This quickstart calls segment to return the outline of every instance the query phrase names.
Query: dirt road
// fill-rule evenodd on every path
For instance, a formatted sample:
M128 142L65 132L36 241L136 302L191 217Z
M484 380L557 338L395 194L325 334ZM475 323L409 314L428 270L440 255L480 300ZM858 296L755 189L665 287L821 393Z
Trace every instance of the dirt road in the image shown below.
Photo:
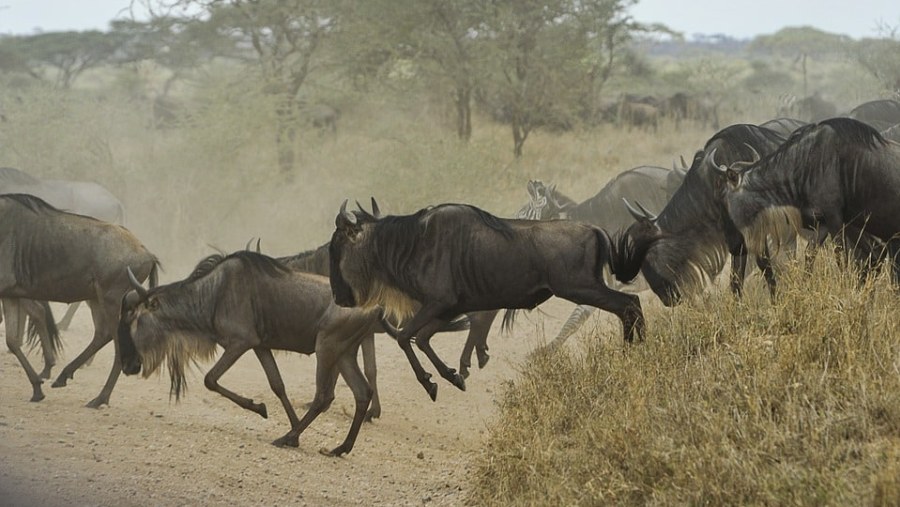
M204 364L190 378L189 391L179 404L168 400L168 376L121 377L109 406L96 411L83 406L98 393L108 373L114 351L109 344L90 365L79 370L67 387L54 390L45 382L45 401L30 403L31 389L14 355L0 351L0 505L82 506L169 505L460 505L465 495L469 457L483 442L496 409L494 401L503 381L514 377L518 363L544 339L544 326L550 338L574 306L558 299L519 319L512 335L501 335L498 322L489 339L491 360L485 369L473 371L465 393L439 378L438 402L432 402L414 377L399 347L384 334L376 339L383 415L379 421L364 425L354 450L344 458L324 458L317 450L339 444L349 428L354 398L340 379L334 404L301 435L299 449L280 449L269 444L290 427L253 354L246 355L222 379L221 384L268 405L269 419L264 419L203 388L202 375L212 364ZM314 396L314 357L283 353L276 356L291 398L297 407ZM83 306L70 329L64 332L65 355L54 370L54 375L88 343L92 330L89 313ZM463 333L436 336L432 343L442 356L455 365L464 340ZM33 352L28 356L40 370L40 354ZM62 305L53 306L60 316Z

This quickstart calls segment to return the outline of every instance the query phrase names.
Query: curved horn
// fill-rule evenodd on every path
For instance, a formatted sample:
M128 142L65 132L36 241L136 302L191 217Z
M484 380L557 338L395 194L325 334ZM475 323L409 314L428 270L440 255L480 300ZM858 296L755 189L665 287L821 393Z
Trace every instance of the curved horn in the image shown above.
M728 171L726 167L718 164L715 158L717 148L714 148L708 155L707 157L710 161L715 170L723 174Z
M256 253L261 254L261 247L260 249L261 238L257 238L256 247L255 249Z
M683 159L683 155L679 155L680 162L682 166L683 169L689 169L689 167L686 163L684 157Z
M147 290L136 278L129 265L126 269L129 280L135 290L141 297L141 299L145 299L147 295Z
M635 201L636 204L640 209L643 213L646 218L652 222L654 222L658 219L657 215L654 214L650 212L638 201Z
M633 207L625 197L621 198L630 214L638 221L642 221L647 218L639 211Z
M356 224L356 217L347 211L346 208L348 201L346 198L341 205L339 213L336 218L336 226L340 227L346 224Z
M369 212L364 209L358 200L356 201L355 201L361 216L368 220L369 219L374 219L374 215L373 217Z
M381 213L378 205L374 197L371 197L371 200L372 214L376 219L380 219L381 217Z
M753 159L750 163L750 165L754 164L762 159L761 158L761 157L757 150L751 145L750 144L745 142L744 145L748 147L751 151L753 158Z

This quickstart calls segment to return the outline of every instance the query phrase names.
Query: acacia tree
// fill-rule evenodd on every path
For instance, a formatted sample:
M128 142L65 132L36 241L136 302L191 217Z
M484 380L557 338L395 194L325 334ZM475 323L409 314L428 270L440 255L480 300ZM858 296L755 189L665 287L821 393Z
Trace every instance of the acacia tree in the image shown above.
M181 9L185 12L201 12L200 17L221 35L231 38L239 48L235 56L255 64L265 84L264 91L274 99L276 117L276 146L279 166L283 175L289 179L293 178L297 119L296 96L316 67L316 60L321 52L323 42L336 31L340 17L338 2L326 0L161 0L161 4L168 9Z
M485 46L491 57L485 68L484 98L489 106L511 124L514 156L521 157L525 141L534 129L544 126L567 126L574 110L584 105L594 108L592 99L612 72L618 50L639 27L626 16L625 12L636 0L558 0L551 2L532 0L493 0L486 5L484 29Z
M900 25L894 26L882 23L879 27L881 38L868 38L860 40L856 45L855 50L857 60L863 68L878 80L886 89L890 91L900 100Z
M54 81L60 88L69 88L75 80L85 71L107 62L113 55L121 43L120 39L113 34L97 31L50 32L24 36L9 37L4 45L26 63L32 76L38 75L37 67L48 66L56 70Z

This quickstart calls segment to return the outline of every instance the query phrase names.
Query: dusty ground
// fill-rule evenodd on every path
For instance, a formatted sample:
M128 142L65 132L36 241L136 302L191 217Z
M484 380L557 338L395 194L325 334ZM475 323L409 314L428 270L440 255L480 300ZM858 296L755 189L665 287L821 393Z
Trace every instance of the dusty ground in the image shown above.
M212 364L205 364L193 375L187 396L179 403L168 401L168 377L121 377L109 406L96 411L83 406L97 394L106 378L114 354L110 344L64 388L52 389L46 381L44 402L30 403L31 389L14 355L0 351L0 504L5 505L326 505L458 505L466 498L468 459L483 442L496 408L494 400L504 380L512 378L523 358L549 335L555 333L574 305L554 299L538 311L520 318L512 335L502 335L496 322L489 339L491 361L484 370L473 370L465 393L439 378L438 402L432 402L417 383L399 347L384 334L377 337L379 381L383 410L381 420L363 426L354 450L344 458L325 458L317 450L333 447L342 441L349 427L354 399L341 379L334 404L301 435L299 449L278 449L269 443L289 430L288 421L252 353L245 356L222 378L223 385L268 405L269 419L264 419L203 388L202 375ZM276 356L295 407L313 397L314 358L285 353ZM69 330L64 332L65 355L54 370L54 375L88 343L92 330L89 313L83 306ZM441 356L455 365L464 340L463 333L436 336L433 342ZM38 371L41 366L39 354L34 352L28 356ZM61 317L62 305L53 306Z

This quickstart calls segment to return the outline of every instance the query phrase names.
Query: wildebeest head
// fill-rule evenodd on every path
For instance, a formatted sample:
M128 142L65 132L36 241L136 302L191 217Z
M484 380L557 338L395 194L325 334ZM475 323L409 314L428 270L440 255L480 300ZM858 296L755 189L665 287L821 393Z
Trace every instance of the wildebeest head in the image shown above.
M617 269L616 276L619 281L625 282L640 269L651 288L666 306L677 303L684 293L700 287L721 271L728 251L734 246L729 243L729 231L737 232L729 220L725 202L726 182L718 175L710 155L715 153L718 160L731 162L751 159L751 146L765 153L773 151L784 140L779 134L751 125L733 125L719 132L708 141L702 150L697 152L682 184L659 215L658 220L650 220L645 210L631 210L637 221L618 236L616 258Z
M118 331L122 369L127 376L141 373L145 378L156 372L165 359L171 382L171 393L178 399L186 386L185 368L190 359L209 359L215 354L215 342L210 340L197 340L193 332L198 330L190 328L190 319L181 322L178 317L195 309L184 305L170 296L170 290L197 280L205 276L226 257L220 255L212 255L201 261L187 280L147 290L143 287L128 268L128 276L134 289L123 295Z
M369 291L373 281L372 258L366 240L372 227L381 218L375 198L372 198L373 213L368 213L360 206L358 211L348 212L346 208L347 200L343 203L335 220L336 228L329 245L330 267L330 279L334 300L339 306L348 307L364 305L370 300Z

